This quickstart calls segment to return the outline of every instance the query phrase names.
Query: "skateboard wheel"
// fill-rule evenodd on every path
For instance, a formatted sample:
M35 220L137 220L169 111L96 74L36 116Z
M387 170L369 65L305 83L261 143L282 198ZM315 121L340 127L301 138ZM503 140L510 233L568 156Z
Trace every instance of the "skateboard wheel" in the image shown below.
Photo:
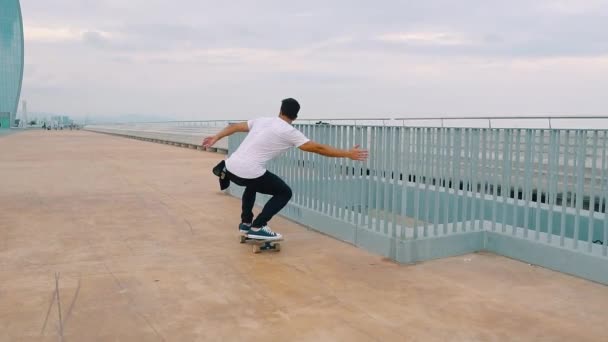
M253 245L253 253L257 254L261 252L261 246L257 245Z
M240 242L241 244L246 242L246 237L242 235L240 237Z
M281 247L282 246L278 243L277 242L274 246L274 249L278 252L280 251Z

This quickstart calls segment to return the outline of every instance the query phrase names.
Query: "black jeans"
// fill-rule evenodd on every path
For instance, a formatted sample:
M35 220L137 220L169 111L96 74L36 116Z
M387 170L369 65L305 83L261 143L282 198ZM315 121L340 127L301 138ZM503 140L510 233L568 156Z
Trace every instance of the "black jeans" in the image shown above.
M264 226L288 203L292 196L292 190L283 180L276 175L268 171L258 178L252 179L247 179L241 178L233 174L228 171L228 176L230 181L245 188L242 199L242 210L241 219L243 223L248 223L252 222L252 227L258 228ZM252 221L254 216L252 211L255 201L257 192L273 196L265 205L261 213Z

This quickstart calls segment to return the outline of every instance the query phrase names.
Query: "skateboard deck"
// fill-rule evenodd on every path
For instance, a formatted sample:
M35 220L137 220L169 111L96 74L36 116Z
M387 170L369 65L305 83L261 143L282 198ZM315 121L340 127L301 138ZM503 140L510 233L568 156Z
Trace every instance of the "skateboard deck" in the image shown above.
M252 249L253 253L260 253L267 250L272 251L279 252L281 248L280 242L284 239L274 240L256 239L247 237L247 235L242 232L240 236L239 236L241 244L248 243L252 243Z

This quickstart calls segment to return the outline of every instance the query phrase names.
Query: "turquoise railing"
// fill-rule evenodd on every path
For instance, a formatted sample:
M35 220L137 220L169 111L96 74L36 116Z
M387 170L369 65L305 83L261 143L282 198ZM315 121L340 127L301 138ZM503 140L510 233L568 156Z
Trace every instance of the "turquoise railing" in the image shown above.
M207 121L191 121L157 122L135 123L109 124L103 124L89 125L85 126L86 130L109 134L124 136L144 140L183 145L188 147L202 149L201 145L203 137L215 134L228 124L230 121L220 120L209 120ZM227 151L227 141L224 140L217 143L213 150L222 150Z
M342 148L348 148L357 144L371 152L367 162L328 158L294 149L269 164L269 170L281 176L293 189L294 197L281 214L323 232L402 262L413 262L481 250L488 250L603 282L608 282L608 216L606 212L608 198L607 145L608 131L587 129L410 127L394 121L375 126L338 123L298 124L294 125L312 140ZM229 154L238 147L245 135L233 135L229 141ZM230 191L238 197L242 190L235 186ZM263 204L267 197L259 196L259 204Z
M294 196L281 215L324 233L400 262L409 263L485 250L607 284L608 280L608 160L606 119L597 117L547 117L489 118L439 118L312 120L298 120L295 126L313 140L342 148L348 148L357 144L370 151L370 159L364 163L343 159L332 159L294 149L270 163L269 169L283 178L293 188ZM90 130L146 140L199 148L202 137L219 131L228 121L190 121L88 126ZM215 148L234 151L245 136L237 133ZM228 189L231 194L239 197L243 190L234 184ZM260 195L257 203L263 205L268 196ZM276 231L282 230L271 222Z

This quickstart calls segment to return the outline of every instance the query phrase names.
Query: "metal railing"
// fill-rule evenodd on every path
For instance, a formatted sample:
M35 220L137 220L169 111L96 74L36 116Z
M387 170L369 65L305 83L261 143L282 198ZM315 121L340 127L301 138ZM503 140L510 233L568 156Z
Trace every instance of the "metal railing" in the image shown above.
M300 125L302 132L313 140L343 148L358 144L370 150L370 160L365 163L326 158L293 150L284 157L273 161L270 167L294 187L294 203L384 234L393 234L401 238L416 238L479 229L481 221L489 221L493 230L500 224L502 231L510 230L515 235L520 228L525 236L532 234L539 240L541 231L548 243L556 233L562 247L566 247L565 238L571 238L572 248L580 248L580 241L585 241L587 250L591 251L595 244L603 245L603 255L607 253L608 228L605 214L608 191L606 169L606 131L523 129L421 128L378 126L334 126ZM240 143L234 140L228 150L232 150Z
M501 128L525 128L590 129L597 128L608 129L608 116L571 115L567 116L533 115L529 116L457 116L419 117L347 118L299 118L295 124L329 123L333 125L403 126L422 127ZM162 129L179 127L195 129L199 127L223 127L230 123L244 121L248 119L230 119L228 120L192 120L125 123L106 124L102 126L147 129L153 128Z
M211 121L181 122L180 121L170 122L140 123L110 124L112 125L89 125L84 128L93 131L140 138L188 145L194 147L201 145L203 137L215 134L224 127L229 124L229 121L221 120L215 120ZM215 148L225 150L227 150L228 143L226 139L217 143Z
M483 250L487 250L608 284L608 136L607 117L504 117L365 119L299 119L294 125L312 140L342 148L358 145L370 150L370 159L364 163L343 159L332 159L294 149L270 163L269 169L283 178L293 189L294 197L281 214L325 233L402 262L412 262ZM232 121L185 121L92 126L87 129L114 134L180 143L191 147L199 144L204 136L214 134ZM245 134L237 134L219 143L232 153L243 140ZM243 190L233 184L229 191L237 197ZM262 205L268 196L258 196L258 203Z
M322 118L318 119L304 118L296 120L296 125L317 124L325 124L343 126L374 126L429 127L492 128L566 128L573 129L608 128L608 117L592 116L515 116L507 117L469 116L467 117L435 117L379 118L348 118L332 119ZM105 124L88 125L87 129L102 132L179 143L195 146L201 143L202 137L215 134L222 128L231 123L244 120L201 120L197 121L173 121ZM227 150L227 141L220 141L216 148Z
M572 129L608 129L608 116L502 116L468 116L466 117L407 117L385 118L367 118L315 119L298 119L297 123L316 124L349 125L362 126L360 125L377 126L432 127L487 128L527 128Z
M381 253L399 260L395 247L398 243L423 241L479 232L491 232L530 242L599 257L608 267L608 181L607 148L608 134L606 130L502 128L406 127L402 125L374 125L322 124L295 124L311 140L341 148L357 145L370 150L370 159L364 163L343 159L328 158L294 149L271 162L269 170L279 175L293 188L294 197L283 215L332 235L327 226L343 225L355 228L354 237L343 238L357 244L363 244L356 235L383 240L391 251L380 249ZM229 154L237 148L245 135L231 136L229 144ZM432 258L419 255L414 261ZM267 197L261 196L258 203L263 204Z

